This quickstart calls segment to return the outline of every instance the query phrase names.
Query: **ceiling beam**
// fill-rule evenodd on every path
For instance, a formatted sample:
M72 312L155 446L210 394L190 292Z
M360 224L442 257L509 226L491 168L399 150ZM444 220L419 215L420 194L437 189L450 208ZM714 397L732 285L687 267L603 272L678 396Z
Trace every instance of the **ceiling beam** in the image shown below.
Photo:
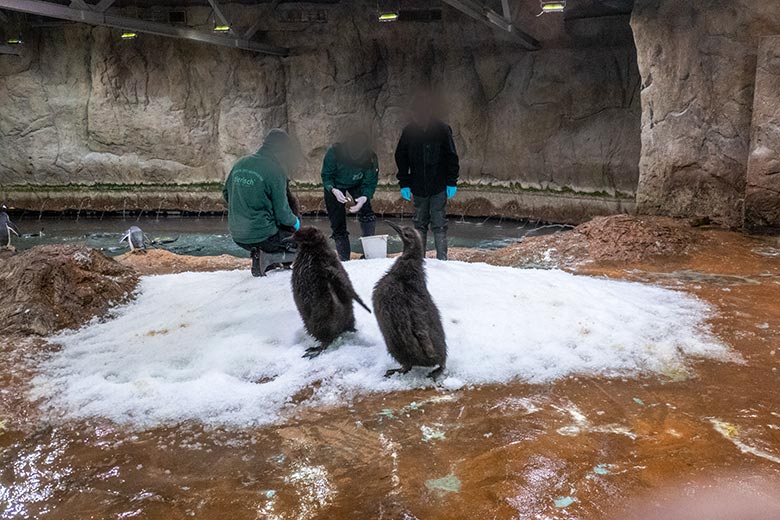
M113 4L115 0L100 0L92 9L101 13L107 11Z
M232 27L229 21L225 16L222 11L217 0L208 0L209 3L216 17L219 22L219 24L231 27L230 32L233 33Z
M12 45L0 44L0 55L17 55L17 56L21 54L20 50L17 45Z
M478 0L442 0L447 4L455 8L474 19L492 26L497 27L509 33L524 46L527 50L539 50L541 46L540 42L511 23L511 20L505 19L502 15L479 3Z
M37 0L0 0L0 8L20 12L93 25L110 27L128 30L160 36L190 40L210 44L281 56L289 55L289 49L274 46L229 36L221 35L184 27L174 26L127 17L111 15L89 10L75 9L59 4Z
M504 17L507 21L511 23L512 16L511 15L511 11L509 3L509 0L502 0L502 9Z
M244 35L244 39L251 40L260 28L264 19L263 15L254 22L252 26L248 29ZM273 15L274 11L275 11L281 0L272 0L272 1L268 10L268 16Z

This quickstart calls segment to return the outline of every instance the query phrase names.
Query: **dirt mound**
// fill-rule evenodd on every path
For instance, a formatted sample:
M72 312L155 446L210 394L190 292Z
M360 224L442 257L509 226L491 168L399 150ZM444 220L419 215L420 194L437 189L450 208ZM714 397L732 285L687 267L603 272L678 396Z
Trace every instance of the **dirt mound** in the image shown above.
M625 215L615 215L596 218L578 226L571 231L552 235L527 238L519 243L488 253L484 261L497 265L553 267L572 267L586 262L637 263L656 257L685 255L695 243L697 235L687 221L663 217L637 217Z
M249 259L235 257L228 255L198 257L194 256L180 255L160 249L155 249L144 252L137 252L127 253L115 258L119 263L131 268L141 275L147 275L170 274L186 272L207 272L224 270L249 269L250 263Z
M95 316L103 315L111 304L120 302L130 297L138 281L135 271L108 258L98 251L82 246L39 246L20 254L0 260L0 293L2 300L0 307L0 322L4 333L47 335L61 329L78 327Z

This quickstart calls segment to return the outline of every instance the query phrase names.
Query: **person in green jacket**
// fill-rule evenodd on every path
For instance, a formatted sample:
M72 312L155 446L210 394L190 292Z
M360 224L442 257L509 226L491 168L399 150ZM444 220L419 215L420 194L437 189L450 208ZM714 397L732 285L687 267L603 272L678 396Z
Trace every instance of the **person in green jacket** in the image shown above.
M348 213L357 214L362 236L374 236L376 218L370 204L377 186L379 169L377 156L371 148L369 136L366 132L358 131L351 134L342 142L334 144L328 149L324 158L321 174L324 191L325 203L338 255L343 262L349 260L351 251L346 217Z
M261 259L262 253L294 253L295 245L288 239L300 226L300 220L290 206L288 195L288 185L287 170L291 167L295 153L295 145L287 133L279 129L272 129L265 138L262 146L256 153L239 159L232 168L223 188L223 196L228 206L228 224L231 235L236 244L250 252L252 260L252 276L262 276Z

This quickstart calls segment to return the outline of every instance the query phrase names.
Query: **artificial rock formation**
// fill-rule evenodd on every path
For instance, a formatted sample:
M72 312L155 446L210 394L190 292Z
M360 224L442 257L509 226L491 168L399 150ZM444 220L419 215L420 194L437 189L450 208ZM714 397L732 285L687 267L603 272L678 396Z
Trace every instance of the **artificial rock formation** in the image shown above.
M708 2L682 2L674 0L636 0L632 16L632 23L642 81L642 146L637 204L639 212L683 216L707 216L719 223L730 226L742 226L751 133L754 87L756 80L756 58L761 37L780 33L780 3L743 0L719 0ZM772 197L775 205L780 204L780 192ZM764 153L754 147L756 159ZM766 127L758 134L769 135ZM765 89L765 96L777 94ZM765 195L756 195L756 201Z
M307 7L283 2L271 16L266 5L228 5L239 31L261 18L266 41L291 47L291 56L282 58L145 35L133 41L121 41L116 30L78 25L30 30L20 57L0 55L0 189L9 200L24 195L24 205L36 210L48 204L23 192L69 193L67 183L96 185L68 198L67 206L89 208L99 200L113 204L113 209L155 208L157 200L134 189L136 184L162 186L182 194L221 182L236 158L257 149L267 129L285 127L300 140L307 161L293 179L303 183L316 183L324 151L350 121L366 120L376 136L383 182L392 182L396 169L391 155L405 119L409 95L416 85L430 81L443 88L448 115L462 159L462 178L465 183L585 192L631 198L637 184L639 148L639 79L627 16L564 22L562 17L524 17L522 23L545 43L543 50L529 53L507 36L474 21L452 8L444 7L442 21L377 24L375 2L342 2ZM321 11L328 23L291 23L292 14L309 9ZM189 22L206 24L209 10L195 7L188 12ZM538 2L520 2L529 13L518 13L519 17L538 12ZM166 205L177 203L175 198L164 198ZM564 214L569 198L560 201Z
M748 165L745 207L745 221L750 228L780 227L780 36L772 36L763 39L759 48L751 138L751 145Z

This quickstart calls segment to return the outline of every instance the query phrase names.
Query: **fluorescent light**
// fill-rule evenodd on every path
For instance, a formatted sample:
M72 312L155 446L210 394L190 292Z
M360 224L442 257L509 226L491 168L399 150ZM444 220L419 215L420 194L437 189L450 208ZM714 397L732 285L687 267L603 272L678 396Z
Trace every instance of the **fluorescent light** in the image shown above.
M547 1L541 0L541 8L543 13L557 13L564 12L566 5L566 1Z
M6 43L10 45L18 45L23 43L23 42L20 36L16 38L11 38L7 39Z
M121 35L121 39L126 40L131 40L137 38L137 33L132 31L123 31Z
M399 13L395 12L384 12L379 14L378 19L379 22L393 22L397 21L399 17Z
M230 25L218 24L220 25L215 25L213 29L216 32L228 32L232 29Z

